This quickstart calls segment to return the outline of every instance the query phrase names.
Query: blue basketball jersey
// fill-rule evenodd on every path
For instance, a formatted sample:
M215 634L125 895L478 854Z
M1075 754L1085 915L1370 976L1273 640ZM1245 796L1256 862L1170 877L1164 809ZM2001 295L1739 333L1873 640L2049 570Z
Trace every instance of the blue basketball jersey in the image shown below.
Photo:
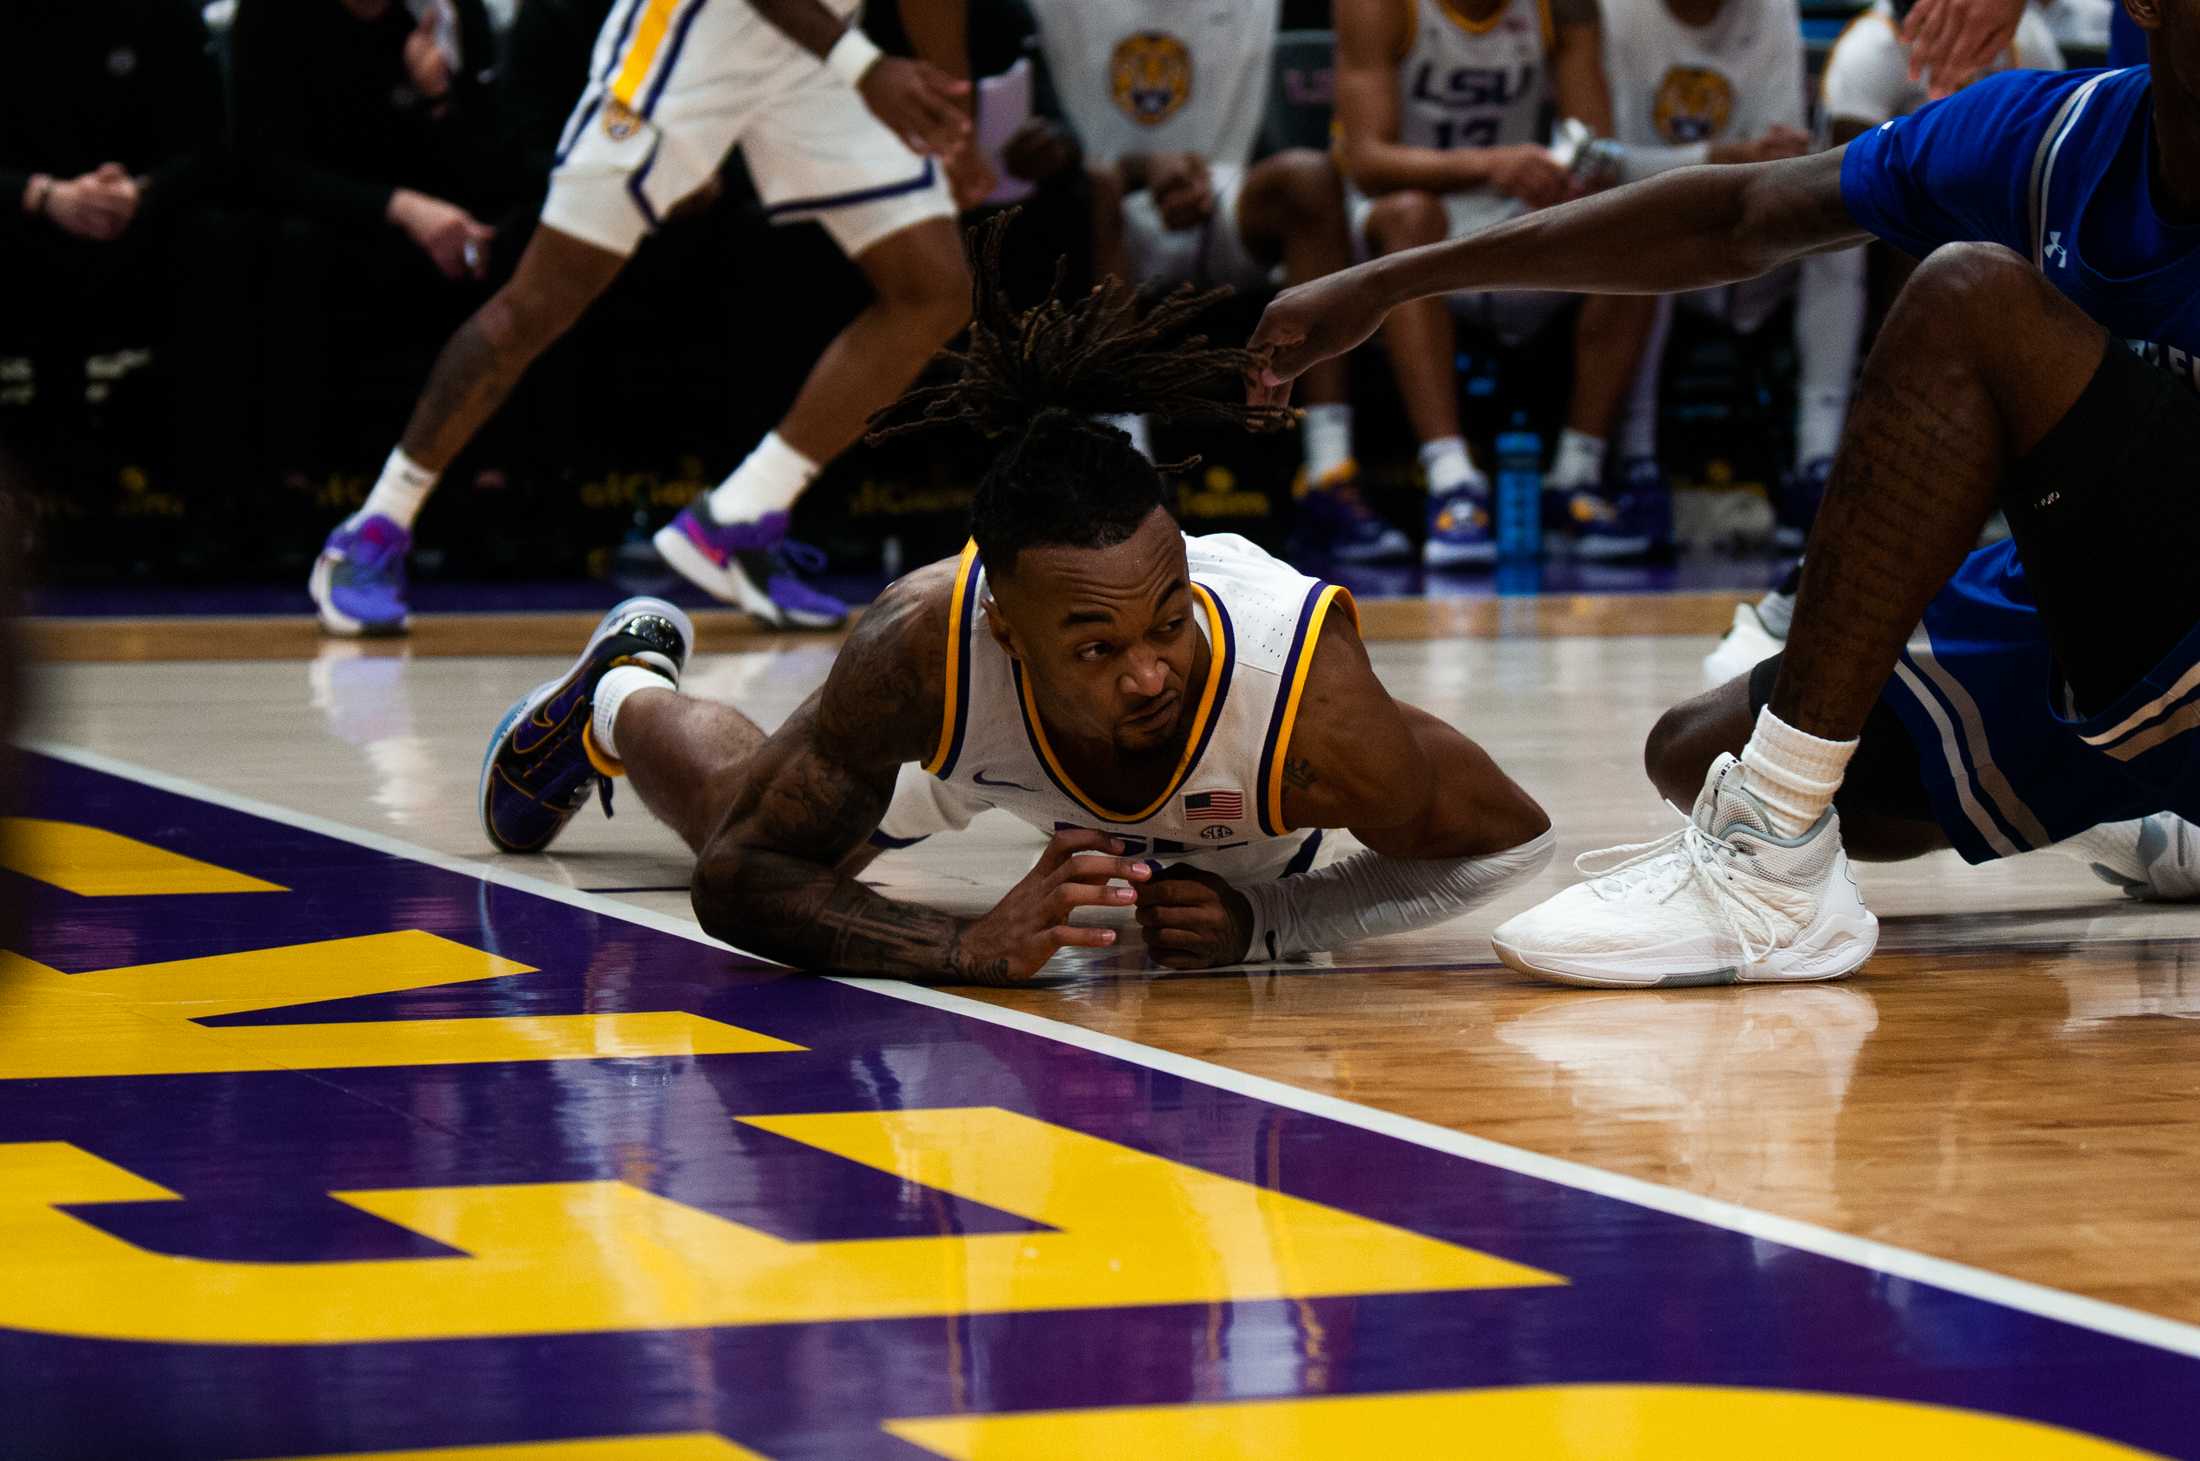
M1843 199L1856 223L1919 258L1946 242L1999 242L2029 258L2058 290L2136 353L2200 388L2200 225L2172 224L2158 211L2150 190L2151 70L2141 67L2118 71L2001 73L1855 139L1848 147L1842 170Z
M2149 57L2145 32L2132 19L2119 0L2112 8L2108 61L2111 67L2120 68L2147 65Z

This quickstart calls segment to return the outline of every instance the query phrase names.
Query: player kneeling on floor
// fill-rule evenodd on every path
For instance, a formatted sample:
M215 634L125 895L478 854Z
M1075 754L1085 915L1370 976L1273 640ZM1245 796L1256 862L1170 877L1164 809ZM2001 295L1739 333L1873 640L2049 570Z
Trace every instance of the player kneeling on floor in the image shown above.
M736 710L676 692L691 634L676 608L639 599L612 610L574 671L520 701L494 735L483 772L483 825L500 848L541 850L606 778L626 774L646 804L697 852L694 905L705 930L743 948L806 968L990 983L1026 979L1062 947L1107 948L1117 930L1074 921L1080 909L1134 909L1152 962L1181 969L1272 959L1444 921L1542 868L1553 850L1547 816L1478 746L1432 715L1393 700L1373 673L1348 592L1300 574L1238 536L1186 537L1166 512L1166 478L1099 416L1134 412L1268 429L1289 415L1201 394L1239 379L1251 357L1194 339L1165 344L1211 297L1179 293L1142 314L1132 291L1114 280L1082 299L1011 314L998 290L999 220L984 235L974 330L955 382L915 392L881 419L881 433L964 426L1000 445L976 492L970 546L889 586L857 625L822 687L769 736ZM983 917L958 916L881 896L855 878L877 852L964 826L985 807L1000 807L1052 837L1035 867ZM1314 870L1323 829L1349 828L1365 850Z

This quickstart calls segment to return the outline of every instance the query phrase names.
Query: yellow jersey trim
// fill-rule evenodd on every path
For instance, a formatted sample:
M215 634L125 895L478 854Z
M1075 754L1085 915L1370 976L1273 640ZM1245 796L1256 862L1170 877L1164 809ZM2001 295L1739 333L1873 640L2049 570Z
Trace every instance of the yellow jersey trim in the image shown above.
M1131 824L1147 821L1160 812L1180 788L1207 742L1207 728L1234 654L1228 622L1207 590L1195 581L1190 587L1205 616L1210 642L1210 666L1180 760L1165 788L1141 811L1124 814L1104 807L1075 784L1050 746L1027 676L1017 676L1031 740L1055 783L1089 813L1110 823Z
M921 768L929 774L939 775L954 748L960 703L967 691L963 672L967 655L966 639L969 590L978 555L976 541L969 540L961 553L951 596L944 680L942 726L934 754Z
M1439 7L1454 24L1471 34L1479 36L1489 33L1500 23L1511 8L1510 0L1501 6L1486 20L1476 21L1459 9L1453 0L1435 0Z
M631 109L669 33L671 18L680 0L648 0L612 84L611 95L622 105Z
M1321 631L1329 610L1341 601L1343 611L1358 627L1357 605L1349 591L1339 584L1321 588L1293 663L1287 666L1289 681L1277 730L1269 751L1267 784L1263 790L1267 826L1273 836L1285 836L1292 830L1283 815L1283 792L1285 763L1300 704L1320 640Z

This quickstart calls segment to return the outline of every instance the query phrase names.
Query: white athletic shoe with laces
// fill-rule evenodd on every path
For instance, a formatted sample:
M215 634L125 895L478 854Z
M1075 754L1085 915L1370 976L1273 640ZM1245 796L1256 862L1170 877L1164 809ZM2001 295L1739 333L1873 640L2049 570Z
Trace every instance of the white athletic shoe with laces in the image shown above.
M2158 813L2141 819L2100 825L2065 841L2059 849L2087 864L2096 876L2122 890L2135 900L2170 902L2200 901L2200 828L2171 813Z
M1663 987L1837 979L1861 966L1876 945L1879 924L1861 899L1839 837L1838 816L1830 809L1804 836L1787 841L1772 835L1764 805L1744 786L1741 762L1724 754L1712 766L1687 825L1657 841L1584 854L1575 865L1591 877L1506 922L1492 937L1499 958L1518 971L1566 983L1614 987Z

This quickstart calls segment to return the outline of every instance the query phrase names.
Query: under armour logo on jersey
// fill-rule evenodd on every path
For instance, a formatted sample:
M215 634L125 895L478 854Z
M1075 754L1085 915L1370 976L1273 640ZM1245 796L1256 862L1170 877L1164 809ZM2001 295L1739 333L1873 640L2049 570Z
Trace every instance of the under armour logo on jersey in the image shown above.
M2058 267L2067 267L2069 257L2067 250L2061 243L2061 231L2057 230L2048 232L2048 241L2043 253L2043 257L2054 261Z

